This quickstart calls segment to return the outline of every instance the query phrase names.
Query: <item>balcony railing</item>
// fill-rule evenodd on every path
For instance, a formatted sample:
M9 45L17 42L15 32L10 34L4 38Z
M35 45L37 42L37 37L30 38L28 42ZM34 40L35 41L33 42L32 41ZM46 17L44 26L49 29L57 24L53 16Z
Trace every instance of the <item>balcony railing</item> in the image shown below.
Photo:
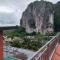
M49 60L50 57L56 46L59 41L59 39L60 33L59 33L55 36L42 47L30 58L27 60Z

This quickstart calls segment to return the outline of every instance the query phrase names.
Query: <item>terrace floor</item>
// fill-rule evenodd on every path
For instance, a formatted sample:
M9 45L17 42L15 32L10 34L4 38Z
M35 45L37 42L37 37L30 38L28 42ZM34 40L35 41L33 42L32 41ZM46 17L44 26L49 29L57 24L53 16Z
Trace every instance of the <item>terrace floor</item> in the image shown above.
M9 59L11 60L12 59L14 58L15 60L20 60L21 59L21 60L25 60L29 58L32 57L35 52L29 50L28 49L23 49L23 48L15 48L10 46L4 46L4 60L6 60L6 59L9 60ZM12 58L10 59L10 58ZM18 59L17 59L18 58Z
M60 60L60 43L57 48L56 48L52 58L52 60Z

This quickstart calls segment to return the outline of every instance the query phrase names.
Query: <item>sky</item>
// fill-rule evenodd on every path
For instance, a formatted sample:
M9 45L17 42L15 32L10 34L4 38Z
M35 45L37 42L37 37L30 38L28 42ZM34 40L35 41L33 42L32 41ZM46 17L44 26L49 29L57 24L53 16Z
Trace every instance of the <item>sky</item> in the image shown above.
M20 24L20 20L22 16L23 11L25 11L25 10L30 3L34 1L37 1L35 0L0 0L0 26L9 26L13 25L11 26L19 25ZM48 1L55 3L60 0L45 0ZM39 1L41 0L37 0Z

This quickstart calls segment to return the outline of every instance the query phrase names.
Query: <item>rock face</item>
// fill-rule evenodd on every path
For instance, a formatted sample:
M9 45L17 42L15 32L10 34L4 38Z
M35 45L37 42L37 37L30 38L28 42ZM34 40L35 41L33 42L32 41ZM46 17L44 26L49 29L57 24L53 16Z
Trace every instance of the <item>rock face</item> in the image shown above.
M25 11L23 12L22 17L20 21L20 25L26 29L26 32L30 33L34 31L36 32L40 32L46 34L44 33L51 32L53 31L53 27L54 13L54 8L52 3L43 1L36 1L30 4L29 5Z

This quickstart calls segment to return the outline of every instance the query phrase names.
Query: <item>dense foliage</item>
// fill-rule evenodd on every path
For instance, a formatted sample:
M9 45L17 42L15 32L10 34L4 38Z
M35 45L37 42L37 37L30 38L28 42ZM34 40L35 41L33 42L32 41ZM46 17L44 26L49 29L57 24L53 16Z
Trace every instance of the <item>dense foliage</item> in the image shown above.
M23 40L14 40L12 44L13 47L23 48L32 50L36 51L42 47L45 43L51 39L51 37L42 35L43 34L37 33L35 35L31 36L30 37L29 39L27 35L26 35L21 39ZM33 37L35 38L32 38Z
M58 33L54 32L50 32L52 33L46 33L46 36L54 36Z
M55 28L54 26L55 30L56 31L60 31L60 2L57 3L53 6L55 6L55 10L53 11L55 11L54 16L54 24Z
M26 32L25 33L25 28L21 27L17 28L19 29L13 30L15 31L11 34L14 36L21 37L25 36Z

